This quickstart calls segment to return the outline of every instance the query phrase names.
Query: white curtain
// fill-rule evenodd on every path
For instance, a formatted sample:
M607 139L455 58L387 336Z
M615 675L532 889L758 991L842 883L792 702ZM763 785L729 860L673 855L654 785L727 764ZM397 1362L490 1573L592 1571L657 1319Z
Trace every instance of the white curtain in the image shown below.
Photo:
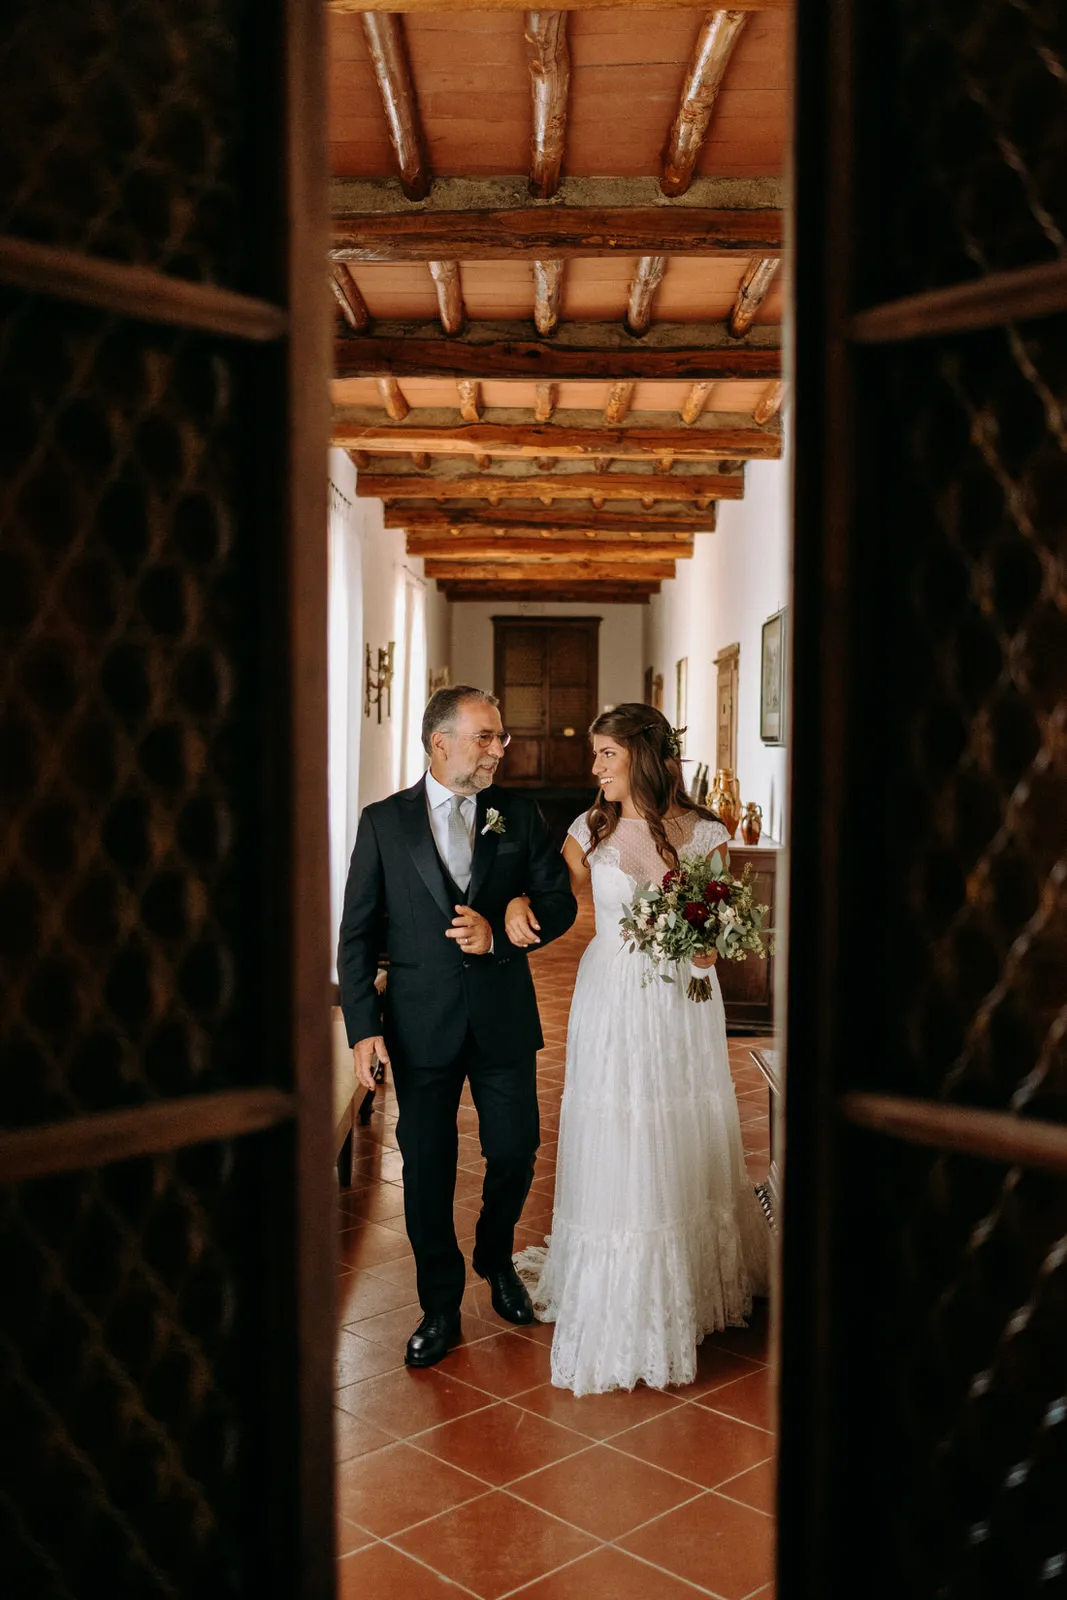
M427 700L428 682L425 583L406 568L399 570L396 592L396 637L397 653L394 682L394 755L396 782L399 787L407 787L415 783L425 770L426 762L421 740L421 723Z
M361 548L352 505L331 481L329 488L328 555L329 567L328 614L328 773L332 934L331 939L331 962L336 962L336 935L341 916L345 881L359 814L359 778L362 694L363 618Z

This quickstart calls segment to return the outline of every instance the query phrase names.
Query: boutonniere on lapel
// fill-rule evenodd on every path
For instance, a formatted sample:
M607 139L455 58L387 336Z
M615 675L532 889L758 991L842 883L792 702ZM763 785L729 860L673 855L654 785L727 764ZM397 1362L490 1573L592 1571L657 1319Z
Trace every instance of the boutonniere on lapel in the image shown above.
M503 816L497 809L491 807L487 809L485 824L481 830L482 835L490 833L502 835L506 832L506 822Z

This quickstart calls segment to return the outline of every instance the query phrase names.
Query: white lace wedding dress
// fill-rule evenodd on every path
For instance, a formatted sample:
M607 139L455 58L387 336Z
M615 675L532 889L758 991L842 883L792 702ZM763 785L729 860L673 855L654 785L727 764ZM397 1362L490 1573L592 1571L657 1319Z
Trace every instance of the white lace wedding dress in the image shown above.
M729 1069L723 1008L717 976L711 968L712 998L701 1004L687 999L685 982L642 984L648 958L628 951L620 939L619 917L638 889L667 871L646 822L621 818L612 838L589 858L597 929L580 962L570 1015L552 1230L545 1249L524 1250L516 1259L540 1319L556 1323L551 1354L552 1382L579 1395L635 1386L685 1385L696 1377L696 1348L706 1333L746 1321L754 1294L767 1293L770 1234L745 1166L736 1100ZM668 822L668 836L679 853L708 853L728 838L722 825L687 813ZM590 838L583 816L568 831L587 850Z

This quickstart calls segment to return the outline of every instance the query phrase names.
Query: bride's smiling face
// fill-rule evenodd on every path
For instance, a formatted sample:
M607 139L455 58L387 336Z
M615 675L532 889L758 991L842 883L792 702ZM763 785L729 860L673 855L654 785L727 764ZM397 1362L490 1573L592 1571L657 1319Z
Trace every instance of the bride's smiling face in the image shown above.
M606 799L620 804L630 796L630 784L629 777L631 760L629 751L620 743L608 736L593 735L593 758L592 772L602 789Z

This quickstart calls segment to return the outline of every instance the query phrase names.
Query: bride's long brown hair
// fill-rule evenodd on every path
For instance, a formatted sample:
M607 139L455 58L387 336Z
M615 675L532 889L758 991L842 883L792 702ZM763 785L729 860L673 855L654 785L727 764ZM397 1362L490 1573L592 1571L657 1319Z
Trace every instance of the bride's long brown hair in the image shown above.
M588 734L609 737L628 751L630 758L629 780L632 802L651 830L659 854L672 869L679 865L678 853L667 837L664 819L674 809L692 812L705 819L718 820L712 811L694 802L686 792L680 759L675 749L674 732L662 712L645 704L624 703L598 716L591 726ZM621 804L606 799L601 789L586 818L591 840L582 862L615 831L621 814Z

